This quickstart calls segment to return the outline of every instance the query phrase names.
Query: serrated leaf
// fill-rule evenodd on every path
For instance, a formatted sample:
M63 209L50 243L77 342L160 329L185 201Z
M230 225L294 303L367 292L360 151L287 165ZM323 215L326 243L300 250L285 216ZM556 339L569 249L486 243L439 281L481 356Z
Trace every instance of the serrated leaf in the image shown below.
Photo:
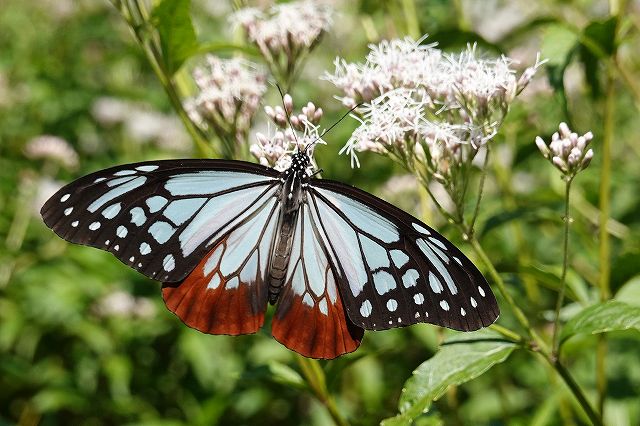
M159 34L164 65L167 72L172 75L177 71L187 58L189 58L197 49L197 40L195 30L193 26L190 14L190 0L162 0L154 9L152 15L152 22Z
M594 305L584 309L570 320L567 323L562 329L560 336L560 341L563 342L569 338L577 334L595 334L632 329L640 330L640 307L630 305L616 300L612 300Z
M482 331L460 335L446 341L432 358L424 362L413 372L413 376L406 381L400 400L399 407L401 414L397 416L384 421L382 425L389 426L407 424L428 410L432 403L443 395L449 386L462 384L479 376L496 364L504 362L508 357L518 346L514 343L502 339L497 333Z

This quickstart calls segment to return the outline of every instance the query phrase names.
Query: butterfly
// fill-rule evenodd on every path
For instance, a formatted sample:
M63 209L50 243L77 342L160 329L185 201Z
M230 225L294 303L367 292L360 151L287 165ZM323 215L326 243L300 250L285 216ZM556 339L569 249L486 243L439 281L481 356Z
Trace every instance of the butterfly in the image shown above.
M41 213L46 225L65 240L109 251L122 262L150 278L163 282L162 295L167 307L187 325L204 333L234 335L255 333L263 325L268 304L276 305L271 325L273 337L288 348L309 358L331 359L359 348L365 330L382 330L419 323L429 323L467 332L493 324L499 314L497 302L485 278L468 258L449 241L415 217L373 195L343 183L312 177L309 156L300 150L291 156L291 165L285 172L243 161L207 159L164 160L123 165L89 174L63 187L43 205Z

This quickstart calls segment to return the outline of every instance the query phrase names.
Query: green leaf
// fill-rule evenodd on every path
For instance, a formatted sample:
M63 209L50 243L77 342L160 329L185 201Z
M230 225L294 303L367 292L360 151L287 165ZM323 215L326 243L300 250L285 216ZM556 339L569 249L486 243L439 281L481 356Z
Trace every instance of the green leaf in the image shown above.
M625 330L634 328L640 331L640 307L634 306L618 301L613 300L591 306L583 310L571 319L563 328L560 335L561 344L569 338L577 334L596 334L608 332Z
M479 376L496 364L504 362L508 357L518 346L514 343L506 341L494 332L482 330L482 331L460 335L446 341L432 358L424 362L413 372L413 376L406 382L399 403L400 412L398 416L382 421L384 426L408 424L414 419L428 410L432 402L440 398L446 391L449 386L462 384Z
M621 287L615 295L615 299L626 303L635 306L640 306L640 275L636 275L627 282L621 286Z
M613 17L603 21L595 21L591 23L584 29L582 43L579 50L580 56L580 61L583 63L586 80L592 91L592 96L597 97L601 94L599 74L599 65L604 55L611 56L616 49L615 38L617 19Z
M548 60L547 66L563 66L567 61L567 57L571 55L578 42L578 36L574 32L562 25L558 24L552 24L547 27L544 32L541 44L541 57Z
M163 64L167 72L172 76L189 57L196 51L198 46L195 30L193 26L190 14L190 0L162 0L154 9L152 15L152 22L159 34L163 57Z
M276 361L272 361L267 366L271 379L276 382L293 388L302 389L306 389L306 383L299 373L285 364Z

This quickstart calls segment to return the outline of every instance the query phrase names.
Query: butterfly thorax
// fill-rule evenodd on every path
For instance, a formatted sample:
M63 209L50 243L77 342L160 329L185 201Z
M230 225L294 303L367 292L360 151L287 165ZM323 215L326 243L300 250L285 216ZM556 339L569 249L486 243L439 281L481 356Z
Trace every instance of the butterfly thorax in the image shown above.
M292 156L292 164L280 177L283 183L279 196L281 204L276 239L268 276L269 286L269 302L275 305L286 276L293 242L293 238L298 218L299 207L303 200L303 183L307 178L307 168L310 161L308 155L301 153L297 153Z

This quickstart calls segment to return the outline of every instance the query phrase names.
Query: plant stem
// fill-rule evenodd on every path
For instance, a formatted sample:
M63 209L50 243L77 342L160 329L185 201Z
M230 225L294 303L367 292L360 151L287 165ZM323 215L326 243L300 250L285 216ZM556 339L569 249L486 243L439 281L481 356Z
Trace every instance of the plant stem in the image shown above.
M482 164L481 173L476 201L474 208L473 215L468 228L470 234L474 234L474 228L479 212L480 205L484 189L484 185L486 176L486 170L490 153L489 145L486 145L485 157Z
M549 358L545 357L547 360L562 378L578 401L593 425L598 426L604 426L601 417L594 411L582 390L565 366L558 360L553 361Z
M327 388L325 375L318 361L314 359L309 359L296 354L296 358L306 382L313 395L325 406L335 423L339 426L348 426L349 424L340 413L334 400Z
M607 69L606 92L605 96L602 154L602 161L599 194L600 222L599 233L599 263L600 273L599 277L600 301L606 301L611 297L610 284L610 238L607 228L610 212L611 170L611 148L614 136L615 114L615 82L613 65L608 65ZM598 395L598 404L602 416L604 416L604 404L606 396L606 358L607 348L606 337L603 335L598 337L598 345L596 353L596 379ZM610 7L612 16L618 16L624 6L619 2L611 0ZM616 50L611 55L611 60L613 64L617 63Z
M580 387L563 364L555 357L550 353L547 345L544 341L531 326L528 320L520 308L516 305L514 300L507 291L504 282L484 250L475 237L471 234L469 241L477 255L478 255L486 266L492 279L507 303L508 303L516 318L532 340L531 343L535 345L531 349L537 351L557 372L569 388L586 414L594 425L598 426L602 425L602 421L600 417L590 404Z
M213 149L196 125L191 121L186 112L171 77L164 68L162 58L162 54L152 40L147 42L142 32L146 27L147 19L137 0L133 0L135 11L128 0L123 2L127 13L120 9L121 14L133 33L136 40L143 50L154 72L182 123L194 142L200 156L207 157L212 154L217 155Z
M555 311L552 344L552 357L559 357L558 350L559 346L558 342L559 328L559 322L560 312L564 299L566 284L566 278L568 263L568 256L569 230L571 222L571 219L569 215L570 195L570 190L573 177L571 177L566 179L565 186L565 210L563 219L564 223L563 252L563 263L560 288L557 299Z

